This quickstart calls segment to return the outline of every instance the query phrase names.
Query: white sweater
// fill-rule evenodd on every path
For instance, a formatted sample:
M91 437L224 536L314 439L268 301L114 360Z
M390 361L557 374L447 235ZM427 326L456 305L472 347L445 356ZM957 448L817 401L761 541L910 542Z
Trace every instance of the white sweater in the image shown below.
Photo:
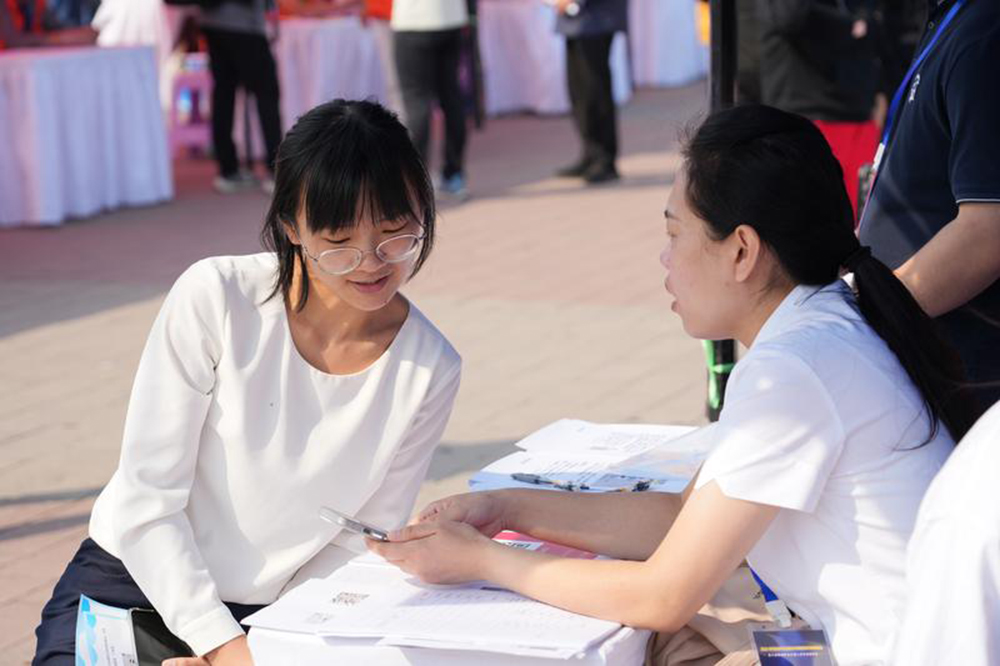
M424 32L458 28L465 25L468 21L466 0L394 0L392 9L391 26L394 31L415 31Z
M360 542L319 518L317 511L324 504L380 526L395 527L405 523L449 415L459 384L460 358L444 337L411 303L408 317L387 351L366 370L350 375L329 375L306 363L293 344L281 295L263 303L273 284L276 264L274 254L205 259L191 266L174 284L153 326L137 372L128 409L119 468L97 500L90 523L91 538L121 560L171 630L200 655L243 633L222 601L259 605L273 602L296 572L333 541L333 547L360 549Z

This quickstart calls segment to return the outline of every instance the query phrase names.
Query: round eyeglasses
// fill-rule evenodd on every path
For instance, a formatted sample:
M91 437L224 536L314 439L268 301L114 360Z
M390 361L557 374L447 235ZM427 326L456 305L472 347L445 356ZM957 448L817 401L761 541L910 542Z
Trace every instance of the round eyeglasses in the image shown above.
M352 272L360 266L366 254L373 254L384 263L394 264L403 262L411 258L418 251L424 236L423 232L419 234L406 233L391 237L378 244L373 250L365 251L352 247L330 249L322 252L318 256L314 256L302 245L302 252L315 262L320 270L331 275L342 275Z

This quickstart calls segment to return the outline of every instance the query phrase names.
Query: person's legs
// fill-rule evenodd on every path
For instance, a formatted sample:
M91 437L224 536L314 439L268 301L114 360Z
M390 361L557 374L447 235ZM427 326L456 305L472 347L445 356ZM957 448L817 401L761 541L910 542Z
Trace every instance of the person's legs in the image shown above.
M148 601L131 578L120 561L109 555L89 538L84 541L55 586L52 596L43 608L41 622L36 629L37 644L32 666L75 666L75 644L76 624L80 595L84 594L96 601L121 608L149 607Z
M374 18L370 18L369 24L379 52L383 75L385 80L386 97L383 101L383 105L395 112L405 124L406 120L400 88L399 79L396 68L394 54L394 36L388 21Z
M429 168L428 153L431 106L434 94L435 78L434 59L428 43L428 35L418 32L403 31L394 33L395 61L406 115L407 125L415 146Z
M585 137L585 111L583 91L586 83L585 72L586 62L583 56L581 40L577 38L566 38L566 61L567 87L574 124L581 143L580 156L576 161L558 171L558 175L570 177L578 177L583 175L590 166Z
M269 171L273 173L278 146L281 140L281 126L279 104L279 86L276 70L276 65L268 41L264 35L247 34L238 36L239 50L242 55L238 65L240 82L254 95L263 133L266 151L266 165Z
M459 79L459 64L461 52L461 31L457 29L438 33L438 46L436 54L436 92L444 117L445 126L444 159L442 174L444 181L464 174L464 152L467 133L465 111Z
M87 538L83 542L57 583L50 599L44 606L40 623L36 630L37 644L32 666L75 666L76 624L81 594L106 605L124 609L139 608L151 609L152 605L132 578L121 561L105 551L93 539ZM225 602L236 621L242 622L244 618L264 607L260 605L250 605Z
M611 72L609 60L613 34L581 38L579 47L582 64L580 74L582 103L581 122L586 154L590 165L585 178L594 181L606 180L616 176L615 165L618 150L616 110L612 90Z
M223 178L236 178L238 171L238 164L235 145L232 136L236 87L238 83L238 73L235 64L242 55L234 49L232 38L233 33L205 28L204 32L208 46L210 65L213 80L212 99L212 139L214 151L220 174Z

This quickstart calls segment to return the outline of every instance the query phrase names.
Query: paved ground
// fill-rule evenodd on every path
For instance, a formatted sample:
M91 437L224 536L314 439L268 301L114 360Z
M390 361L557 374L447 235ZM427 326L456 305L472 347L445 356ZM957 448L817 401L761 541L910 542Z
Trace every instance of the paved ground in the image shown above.
M472 134L468 164L474 199L442 210L436 255L405 291L454 343L464 357L464 379L456 407L418 504L463 489L469 473L512 450L512 443L534 429L563 416L607 422L694 423L703 421L704 366L699 345L685 336L664 295L658 256L663 240L662 210L678 159L675 148L678 131L703 110L706 89L701 84L679 89L640 92L622 114L623 179L619 184L592 189L549 177L553 170L576 155L575 141L568 118L512 117L492 120L485 132ZM196 160L177 163L177 199L168 205L110 213L57 228L0 231L0 629L0 664L27 664L34 647L33 629L54 582L84 535L92 501L115 467L128 392L143 343L165 291L181 269L202 256L254 252L266 201L256 192L221 198L210 191L211 165Z

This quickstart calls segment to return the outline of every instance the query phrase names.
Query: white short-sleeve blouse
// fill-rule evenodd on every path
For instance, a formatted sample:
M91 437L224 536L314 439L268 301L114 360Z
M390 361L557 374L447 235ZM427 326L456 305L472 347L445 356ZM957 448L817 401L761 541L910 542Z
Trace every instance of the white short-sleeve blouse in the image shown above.
M920 395L893 353L859 314L854 296L843 280L823 287L796 287L769 318L729 379L721 418L703 433L717 443L698 474L696 488L714 481L726 496L783 508L748 556L749 563L784 602L808 623L827 630L834 655L841 666L884 663L888 658L889 643L901 617L904 602L906 543L913 529L922 496L954 445L943 425L928 443L929 424Z

